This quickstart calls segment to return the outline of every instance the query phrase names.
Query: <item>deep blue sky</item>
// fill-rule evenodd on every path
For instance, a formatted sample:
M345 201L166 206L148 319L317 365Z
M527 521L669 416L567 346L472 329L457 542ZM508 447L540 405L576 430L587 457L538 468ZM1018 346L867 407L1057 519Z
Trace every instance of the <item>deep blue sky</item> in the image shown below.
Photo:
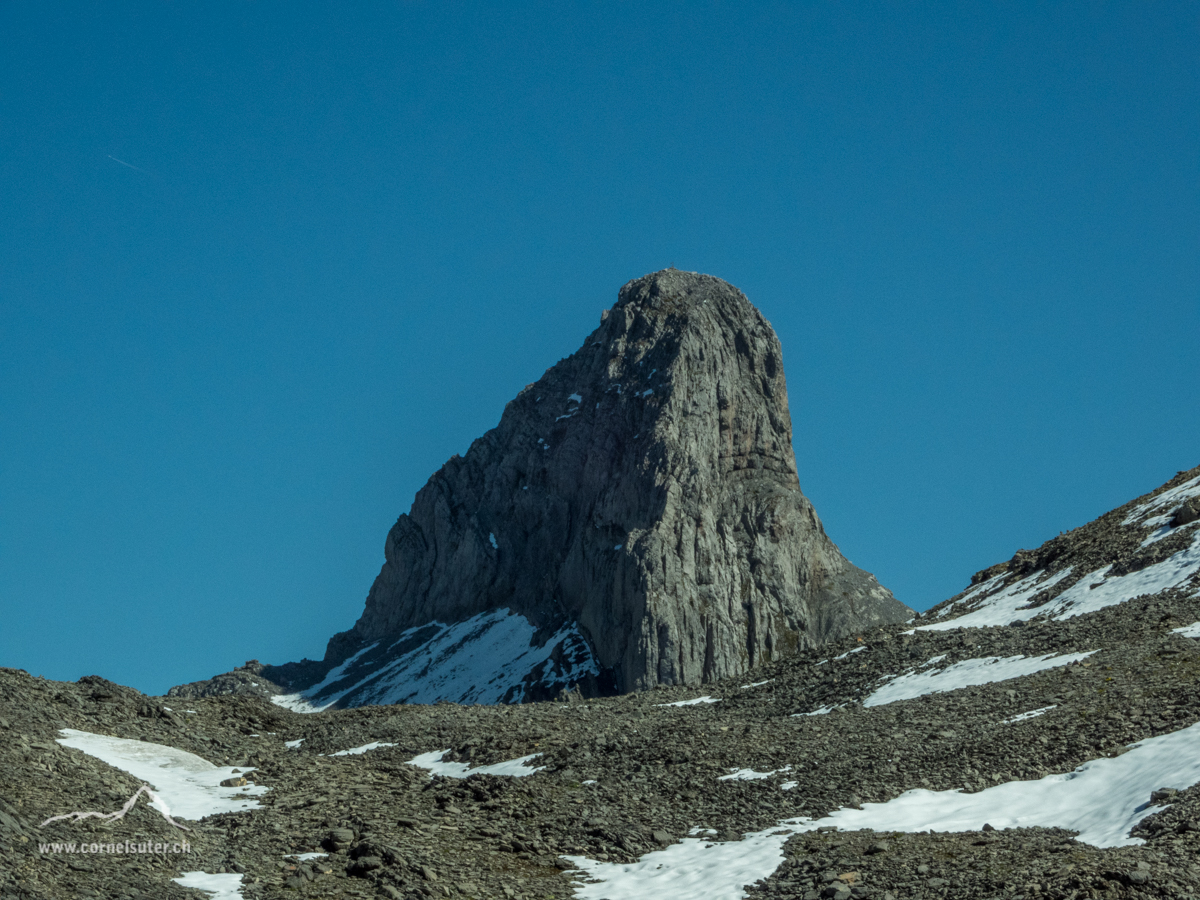
M252 656L273 662L321 656L328 636L353 624L380 563L385 532L433 471L497 421L507 399L580 344L625 281L668 265L715 274L741 287L774 325L783 343L801 482L842 551L918 610L962 590L973 572L1080 524L1200 463L1200 9L1193 3L780 4L772 3L156 3L2 3L0 16L0 664L63 680L96 673L150 692L226 670Z

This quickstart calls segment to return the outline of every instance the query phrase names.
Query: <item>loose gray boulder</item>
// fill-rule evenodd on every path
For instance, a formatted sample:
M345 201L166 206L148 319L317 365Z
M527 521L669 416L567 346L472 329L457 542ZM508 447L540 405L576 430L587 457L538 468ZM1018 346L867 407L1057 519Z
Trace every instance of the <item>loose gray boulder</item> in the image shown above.
M1200 498L1196 497L1192 497L1181 505L1172 518L1170 522L1171 527L1180 527L1192 523L1200 518Z

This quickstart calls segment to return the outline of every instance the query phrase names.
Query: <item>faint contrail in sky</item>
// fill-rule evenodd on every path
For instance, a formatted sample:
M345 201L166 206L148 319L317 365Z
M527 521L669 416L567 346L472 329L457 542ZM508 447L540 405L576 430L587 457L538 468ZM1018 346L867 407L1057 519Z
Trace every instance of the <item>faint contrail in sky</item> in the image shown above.
M111 155L108 155L108 158L134 170L145 173L145 170L126 162Z

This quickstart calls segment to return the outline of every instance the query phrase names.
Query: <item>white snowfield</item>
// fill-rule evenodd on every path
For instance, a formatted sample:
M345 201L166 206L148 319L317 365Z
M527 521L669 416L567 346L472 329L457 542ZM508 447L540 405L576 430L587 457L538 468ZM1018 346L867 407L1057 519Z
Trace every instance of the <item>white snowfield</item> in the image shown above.
M1006 719L1002 720L1002 724L1014 724L1037 717L1057 708L1057 705L1051 705L1045 707L1021 713Z
M792 717L823 715L828 714L834 710L845 706L845 704L838 704L823 706L815 710L809 712L792 714Z
M973 605L972 610L958 617L918 626L915 630L947 630L960 628L1001 626L1043 615L1062 620L1093 612L1143 596L1183 586L1200 571L1200 529L1190 545L1156 564L1122 576L1108 576L1112 565L1103 567L1089 574L1045 604L1031 608L1025 606L1035 594L1053 587L1069 575L1070 567L1050 577L1039 571L1000 590L995 590L1003 576L998 576L977 586L950 608Z
M354 663L379 644L369 645L329 672L322 682L299 693L272 697L274 703L297 712L318 712L329 707L352 691L362 691L358 698L365 704L434 703L443 699L465 704L499 704L510 690L520 687L527 674L540 671L544 677L549 675L552 653L566 640L584 646L576 628L566 626L539 647L531 645L536 629L527 619L506 609L495 609L453 625L430 623L440 631L420 646L389 661L330 694L324 691L350 676ZM555 683L573 684L589 674L600 674L589 652L585 652L569 671L554 674ZM400 643L419 630L415 627L402 633L395 643Z
M151 800L151 805L172 817L196 820L219 813L243 811L260 807L259 801L247 797L261 795L270 790L265 786L221 787L219 782L235 777L233 767L217 767L200 757L176 748L138 740L129 740L70 729L61 729L57 742L64 746L82 751L151 785L165 809L157 802ZM254 771L244 767L239 774Z
M863 701L863 707L873 707L904 700L914 699L927 694L952 691L960 688L1003 681L1035 673L1047 669L1065 665L1085 659L1098 651L1059 655L1048 654L1037 657L1013 656L1004 658L990 657L967 659L942 669L927 669L928 663L916 670L892 678Z
M580 900L694 900L743 900L743 886L769 876L783 860L782 848L791 835L830 825L845 830L966 832L981 830L985 823L997 828L1058 827L1078 832L1077 840L1098 847L1117 847L1144 843L1128 834L1139 821L1164 809L1149 802L1151 792L1165 786L1182 790L1200 782L1200 723L1188 728L1131 745L1131 750L1118 757L1092 760L1069 773L1051 775L1036 781L1013 781L978 792L911 790L886 803L865 803L861 809L842 808L821 819L792 818L738 841L711 843L702 838L687 838L663 850L654 851L629 864L601 862L584 857L567 857L595 882L573 885Z
M1200 638L1200 621L1180 628L1173 629L1173 632L1181 635L1186 638Z
M868 649L867 645L861 645L853 648L833 658L834 661L845 659L851 655Z
M769 778L774 775L790 771L792 766L785 766L782 768L764 772L760 772L753 769L735 769L731 773L718 778L719 781L738 780L760 780Z
M1140 547L1144 548L1174 533L1175 529L1168 525L1163 525L1154 531L1140 543Z
M186 888L191 888L206 892L210 895L206 900L243 900L243 895L241 891L242 875L238 874L215 874L198 871L187 872L171 880Z
M712 703L717 703L721 702L721 698L716 698L706 695L694 699L678 701L668 703L656 704L659 707L680 707Z
M853 648L837 656L818 661L815 665L824 665L832 661L836 661L844 659L855 653L868 649L867 645L861 645Z
M428 770L431 774L455 778L465 778L474 774L483 774L514 777L527 777L545 768L545 766L532 767L528 763L542 754L537 753L511 760L472 768L468 764L457 762L442 762L443 757L449 749L420 754L406 763Z
M333 757L360 755L364 754L369 751L380 748L396 746L396 743L380 742L372 742L365 745L328 754L328 756Z
M301 713L313 713L318 712L332 705L341 695L319 705L310 703L307 698L316 695L345 676L346 672L358 659L378 645L377 643L365 647L328 672L322 681L300 693L271 696L271 703Z
M930 668L946 658L945 654L935 656L908 672L891 678L862 702L867 708L920 697L928 694L952 691L961 688L1003 681L1083 660L1098 651L1093 651L1060 655L1047 654L1039 657L1028 658L1020 655L1005 658L995 657L975 658L961 661L942 669ZM810 712L794 713L792 717L825 715L848 704L824 705Z
M1025 606L1035 595L1056 585L1071 573L1070 567L1048 578L1043 571L1038 571L1001 589L997 590L1004 579L1004 574L995 576L969 590L964 596L940 612L939 619L960 608L973 608L966 614L955 618L917 626L908 633L920 630L946 630L969 627L984 627L1006 625L1024 618L1031 618L1046 609L1041 607L1025 611Z
M1123 526L1139 525L1143 527L1156 527L1166 524L1183 502L1192 497L1200 496L1200 475L1152 498L1148 501L1135 507L1122 522ZM1147 518L1152 512L1157 514Z

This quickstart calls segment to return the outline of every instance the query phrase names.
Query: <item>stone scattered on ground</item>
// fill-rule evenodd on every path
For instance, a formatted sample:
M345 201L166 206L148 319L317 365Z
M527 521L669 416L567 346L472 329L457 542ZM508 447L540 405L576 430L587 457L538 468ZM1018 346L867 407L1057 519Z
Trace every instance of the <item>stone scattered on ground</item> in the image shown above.
M1200 723L1200 641L1184 633L1200 619L1200 583L1193 575L1173 587L1079 616L984 628L907 631L945 619L939 607L909 624L880 627L732 680L603 698L506 706L371 706L302 716L255 695L233 694L188 700L146 696L96 676L63 684L0 668L0 900L199 898L208 896L172 881L187 872L240 875L244 898L569 898L578 874L569 857L629 863L704 829L713 842L737 841L787 820L888 801L914 788L970 792L1070 771L1090 760L1120 757L1134 743ZM1078 900L1082 898L1184 898L1200 896L1200 786L1156 784L1144 797L1147 814L1132 831L1139 844L1098 849L1060 828L991 828L957 834L814 830L787 838L779 867L745 889L750 898ZM143 783L119 769L56 742L65 728L179 748L236 771L230 780L268 787L257 809L183 821L183 832L142 799L119 819L46 820L77 811L117 812ZM998 571L1017 576L1033 567L1138 572L1187 549L1200 527L1190 522L1146 545L1147 534L1162 525L1124 526L1131 504L1034 551L1023 551ZM986 657L1082 654L1076 661L1013 678L867 707L862 702L894 675ZM434 775L409 761L439 759L473 769L534 755L532 775ZM189 853L69 854L42 845L71 842L170 845L187 841ZM1163 487L1166 491L1200 475L1198 468ZM704 695L721 702L672 705ZM330 755L371 744L375 747L355 755ZM721 779L743 769L757 776Z

